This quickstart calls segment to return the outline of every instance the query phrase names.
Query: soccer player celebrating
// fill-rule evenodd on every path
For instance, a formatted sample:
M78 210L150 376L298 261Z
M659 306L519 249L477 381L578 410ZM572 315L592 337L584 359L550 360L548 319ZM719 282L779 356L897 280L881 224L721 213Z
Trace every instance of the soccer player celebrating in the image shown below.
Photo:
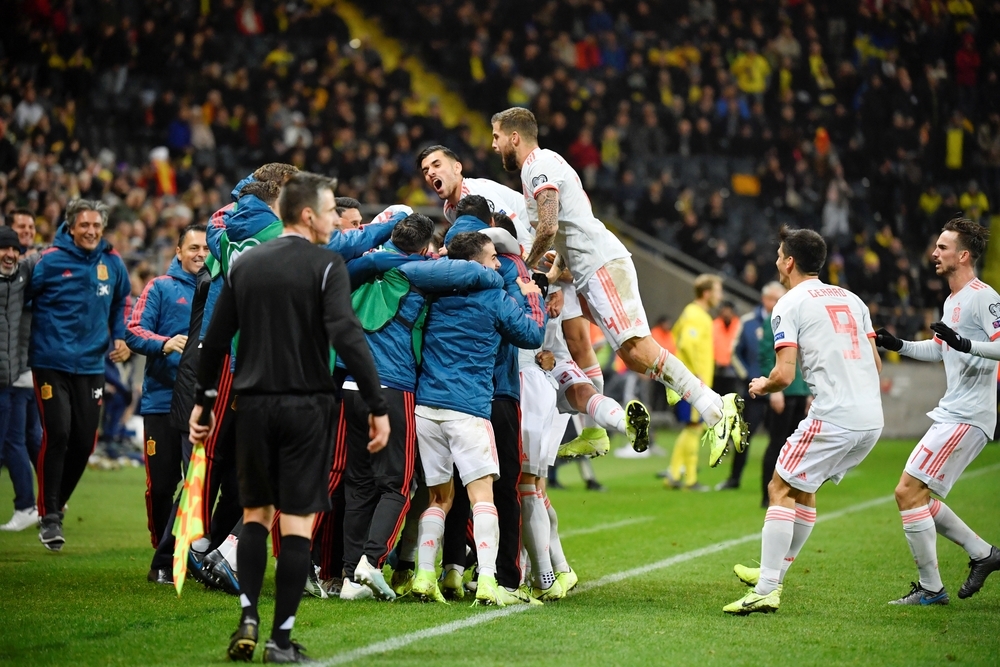
M937 275L947 278L951 292L944 304L943 321L930 325L937 335L931 340L915 342L901 340L882 328L877 333L876 344L921 361L944 361L948 388L936 408L927 415L935 422L916 446L905 467L895 493L902 520L904 533L918 568L919 580L908 594L889 604L910 605L949 604L949 596L940 577L936 548L937 532L964 548L970 556L970 574L957 595L964 600L980 590L989 574L1000 569L1000 551L975 534L946 504L930 496L932 491L943 499L968 465L979 455L996 426L997 369L1000 347L1000 297L994 289L977 278L973 268L986 249L987 230L969 219L957 218L945 224L932 255Z
M492 117L493 147L500 155L505 169L512 172L519 170L529 216L537 220L536 237L526 261L529 267L535 267L553 243L572 274L576 291L585 300L592 318L630 369L642 373L674 390L691 403L713 429L714 442L710 456L710 464L716 466L732 441L738 450L743 448L747 428L742 417L742 399L734 393L721 397L705 385L678 360L660 347L652 337L639 294L635 269L627 249L593 214L591 204L574 169L558 153L538 147L536 119L530 111L515 107L496 114ZM644 416L645 425L633 445L637 451L644 451L649 445L647 412ZM646 408L637 402L626 409L635 417Z
M809 536L816 520L815 493L825 481L839 482L847 472L858 465L877 442L883 425L879 377L881 362L876 350L869 310L862 300L846 289L824 284L816 277L826 259L826 246L821 236L812 230L792 230L781 228L777 267L781 283L789 290L772 311L776 364L769 376L752 379L748 389L752 398L783 390L794 380L797 358L801 363L802 373L815 398L807 416L782 448L769 489L770 505L763 522L760 570L737 565L734 570L738 577L753 588L743 598L722 608L725 613L743 615L755 612L772 612L778 609L783 578Z
M544 330L544 313L518 304L500 289L491 289L472 293L441 296L432 305L425 330L423 359L416 391L416 420L420 457L430 495L429 507L419 518L418 563L411 592L419 598L444 601L435 577L436 559L454 494L453 469L457 467L472 503L473 525L480 574L476 594L477 603L502 605L528 602L497 583L497 553L500 534L497 509L493 501L493 482L500 476L496 445L490 420L493 394L493 363L502 339L531 350L542 345ZM449 258L475 261L495 270L500 267L494 245L485 234L471 232L459 234L449 241ZM540 289L529 279L518 281L523 295L538 294Z

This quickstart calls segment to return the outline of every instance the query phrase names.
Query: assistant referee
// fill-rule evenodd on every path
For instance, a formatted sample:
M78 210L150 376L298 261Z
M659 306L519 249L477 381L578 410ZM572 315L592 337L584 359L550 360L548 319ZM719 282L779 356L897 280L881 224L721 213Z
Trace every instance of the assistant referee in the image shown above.
M221 364L237 331L239 335L232 392L239 397L236 409L236 464L245 523L238 544L242 614L238 629L231 638L228 651L230 659L251 661L259 637L257 603L267 562L266 541L276 508L281 510L282 551L275 575L275 611L271 637L265 647L264 662L303 662L308 660L290 636L310 565L310 538L315 512L331 509L328 488L337 389L330 373L330 345L345 363L372 415L369 419L370 451L378 451L386 445L390 428L379 378L362 329L351 307L349 276L341 256L320 246L327 244L336 219L333 181L314 174L298 173L285 184L279 202L285 234L246 253L234 267L222 291L202 346L196 404L190 416L191 441L203 441L214 426L214 414L208 427L197 424L206 403L205 392L216 385Z

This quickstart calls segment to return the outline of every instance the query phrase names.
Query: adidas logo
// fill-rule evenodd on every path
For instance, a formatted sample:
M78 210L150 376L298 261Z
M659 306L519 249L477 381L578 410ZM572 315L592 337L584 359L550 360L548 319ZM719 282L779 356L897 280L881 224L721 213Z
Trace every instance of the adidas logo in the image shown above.
M62 277L72 277L72 273L71 270L67 269L62 273Z
M807 478L807 474L804 472L797 474L796 477L798 479L806 480Z
M425 547L435 547L436 545L434 540L429 540L420 545L420 546Z
M178 304L184 305L188 304L188 302L184 296L182 296L175 302Z
M477 545L477 549L484 549L488 548L489 545L484 541L482 542L481 542Z

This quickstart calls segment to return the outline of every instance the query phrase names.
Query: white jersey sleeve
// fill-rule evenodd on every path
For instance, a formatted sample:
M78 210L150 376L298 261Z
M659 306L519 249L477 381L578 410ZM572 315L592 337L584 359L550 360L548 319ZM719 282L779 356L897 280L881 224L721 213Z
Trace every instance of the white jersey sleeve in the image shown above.
M791 346L796 347L803 376L814 397L809 416L816 420L827 422L851 431L873 430L883 426L879 376L872 348L868 338L875 337L870 314L864 302L850 291L815 280L808 280L798 285L779 299L772 313L775 350Z
M536 148L524 161L520 172L526 207L533 226L537 226L538 218L537 196L546 189L554 189L559 193L558 228L555 240L555 248L564 258L578 288L584 287L595 272L611 260L630 257L630 253L616 236L607 229L602 222L594 217L592 206L577 173L563 158L553 151Z
M997 419L997 361L956 351L935 337L934 341L942 346L942 357L946 373L947 389L937 406L928 415L934 422L969 424L979 427L990 437L994 433ZM957 293L949 296L945 301L942 320L961 336L974 342L985 342L1000 338L1000 298L995 289L975 278Z
M512 221L517 231L518 242L526 249L530 248L534 238L534 230L530 222L528 213L523 196L516 191L492 180L487 179L463 178L459 200L470 194L481 195L489 201L493 212L506 214ZM446 200L443 206L444 217L453 224L457 216L456 209Z
M407 215L413 214L413 209L407 205L401 204L394 205L391 205L385 209L370 222L373 223L377 223L386 222L399 213L404 213Z

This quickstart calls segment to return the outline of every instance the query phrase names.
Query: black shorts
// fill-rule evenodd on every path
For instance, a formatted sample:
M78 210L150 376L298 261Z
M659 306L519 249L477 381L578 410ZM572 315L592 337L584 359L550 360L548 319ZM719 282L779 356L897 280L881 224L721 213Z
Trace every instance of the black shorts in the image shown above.
M337 402L332 393L307 396L287 395L240 396L236 408L236 458L240 500L243 508L272 506L287 514L301 516L331 509L328 485L329 480Z

